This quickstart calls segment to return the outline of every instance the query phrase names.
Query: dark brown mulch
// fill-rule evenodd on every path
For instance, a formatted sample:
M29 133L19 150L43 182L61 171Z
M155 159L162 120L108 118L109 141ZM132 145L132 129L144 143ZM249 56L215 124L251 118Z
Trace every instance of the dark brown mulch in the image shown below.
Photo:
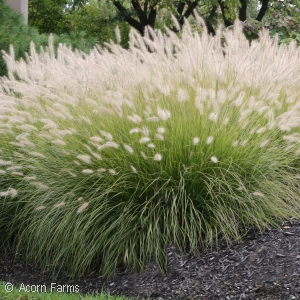
M283 300L300 299L300 223L297 219L282 225L282 230L274 229L267 231L262 235L254 231L248 234L243 243L229 247L221 246L218 251L210 250L198 258L188 254L181 254L172 247L167 248L169 262L167 274L162 274L154 263L150 263L142 273L138 274L131 272L120 272L112 279L106 282L100 275L94 274L88 277L75 280L64 277L57 278L55 281L30 267L22 264L22 258L8 256L0 259L0 280L17 284L23 283L32 285L45 284L49 287L52 281L58 284L79 285L80 293L108 291L112 294L116 294L131 297L163 299L221 299L246 299Z

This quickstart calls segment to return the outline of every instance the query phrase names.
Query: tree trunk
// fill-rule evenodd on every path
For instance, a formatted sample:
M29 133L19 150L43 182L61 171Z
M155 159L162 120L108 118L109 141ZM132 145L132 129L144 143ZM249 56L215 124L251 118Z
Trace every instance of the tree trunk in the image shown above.
M258 15L256 19L258 21L262 21L262 20L265 15L268 8L269 0L262 0L262 5Z
M241 8L240 6L239 13L239 20L241 21L245 21L247 18L247 0L240 0Z

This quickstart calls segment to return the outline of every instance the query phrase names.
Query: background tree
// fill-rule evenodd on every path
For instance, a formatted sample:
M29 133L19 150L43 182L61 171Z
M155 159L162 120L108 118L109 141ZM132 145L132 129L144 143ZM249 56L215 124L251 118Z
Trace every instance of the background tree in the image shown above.
M67 8L68 1L64 0L29 0L28 5L28 25L33 26L38 29L39 33L54 33L58 34L65 33L69 33L70 31L69 25L66 21L65 16L65 12Z
M130 28L129 24L124 21L115 7L112 3L103 1L102 2L94 1L89 1L89 3L83 3L78 7L76 9L72 8L65 13L65 22L67 23L71 31L84 31L87 37L96 37L100 45L102 45L110 40L115 40L115 28L119 26L122 38L121 45L126 48L128 47L128 37Z
M122 1L111 0L111 1L130 25L136 29L144 36L145 27L150 26L154 29L157 20L161 13L161 11L166 12L166 10L177 17L180 27L182 27L185 18L189 18L192 14L194 9L198 9L202 12L201 16L205 21L210 33L214 34L215 30L214 26L217 22L218 18L222 18L224 25L227 27L232 25L237 17L244 22L247 18L248 8L250 8L253 15L255 4L258 9L256 19L261 22L267 11L270 0L255 1L245 0L213 0L209 1L205 0L170 1L144 0L140 1L136 0L126 1ZM171 27L176 33L182 28Z

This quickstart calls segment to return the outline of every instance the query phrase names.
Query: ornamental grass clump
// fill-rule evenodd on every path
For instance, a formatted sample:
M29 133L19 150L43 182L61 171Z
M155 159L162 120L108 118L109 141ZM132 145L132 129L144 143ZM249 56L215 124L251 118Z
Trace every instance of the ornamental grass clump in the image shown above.
M277 41L270 38L267 31L261 32L259 41L248 42L242 32L240 25L236 22L234 30L220 31L213 37L208 35L204 28L202 34L192 33L187 23L180 38L168 30L166 35L148 30L144 39L132 29L130 35L130 47L127 51L117 44L108 45L109 49L95 48L89 55L60 46L55 57L51 40L48 48L37 54L33 45L26 61L15 62L13 50L5 56L10 76L1 78L0 117L1 150L0 155L0 229L16 249L25 251L27 257L48 269L66 268L73 277L99 266L106 276L111 276L119 265L140 270L153 257L162 270L166 270L167 263L165 247L172 244L182 250L197 253L214 242L239 240L251 225L263 230L290 216L299 217L299 199L300 107L299 102L300 52L294 43L278 46Z

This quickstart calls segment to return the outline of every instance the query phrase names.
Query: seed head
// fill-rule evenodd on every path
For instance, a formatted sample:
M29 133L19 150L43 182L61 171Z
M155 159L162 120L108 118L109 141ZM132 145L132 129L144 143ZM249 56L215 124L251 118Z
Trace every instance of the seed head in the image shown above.
M130 166L133 172L134 173L138 173L136 168L135 167L131 165L132 166Z
M139 116L135 114L134 114L131 116L126 117L131 121L137 124L141 122L142 120L143 119Z
M193 140L193 145L197 145L200 141L199 137L194 137Z
M141 144L149 142L151 139L148 137L144 137L140 139L140 142Z
M160 126L157 130L157 131L159 134L163 134L165 132L165 128L161 127Z
M155 134L156 139L159 139L157 140L163 141L164 139L163 135L159 134Z
M253 192L252 195L259 197L263 197L264 199L265 195L263 193L256 191L258 192Z
M109 133L104 131L100 131L100 132L108 141L112 141L113 140L113 136Z
M217 163L220 161L216 158L218 157L213 156L212 155L211 160L213 163Z
M147 159L148 158L146 154L142 151L140 152L142 157L145 159Z
M218 118L218 113L216 112L211 113L209 116L209 118L212 122L216 122Z
M34 209L38 211L45 209L47 207L45 206L39 206Z
M266 140L264 140L264 141L260 143L260 147L262 148L269 144L270 140L268 139Z
M93 170L89 169L86 169L82 170L82 173L85 174L92 174L95 172Z
M94 136L89 138L91 139L90 140L97 143L101 142L104 140L100 137Z
M17 172L15 171L10 173L13 175L20 176L21 176L21 177L25 175L21 172Z
M187 91L181 88L179 88L178 91L178 98L179 102L183 102L188 100L189 99L189 95Z
M171 117L171 112L167 110L158 108L157 110L159 118L165 121Z
M126 151L131 154L135 153L134 152L133 148L130 146L126 144L123 145L123 146Z
M162 155L157 153L157 154L154 155L154 161L161 161L162 159Z
M77 213L81 213L82 211L86 209L86 208L89 204L90 203L86 202L84 203L78 208Z
M215 137L209 136L207 139L206 143L209 144L211 144L213 142L214 138Z
M133 133L137 133L142 132L142 129L138 128L134 128L132 129L131 129L129 133L132 134Z
M91 160L91 156L87 155L78 155L77 158L87 164L90 164Z
M255 132L258 134L262 133L266 131L266 127L262 127L260 128Z
M105 144L100 146L99 148L98 146L98 150L102 150L106 148L111 148L109 147L117 149L119 148L119 145L117 143L113 142L109 141L111 142L106 142Z
M56 140L52 141L52 144L58 145L65 146L66 144L64 141L60 140Z
M42 190L47 190L49 187L41 182L37 181L33 181L29 183L37 188L37 189Z

